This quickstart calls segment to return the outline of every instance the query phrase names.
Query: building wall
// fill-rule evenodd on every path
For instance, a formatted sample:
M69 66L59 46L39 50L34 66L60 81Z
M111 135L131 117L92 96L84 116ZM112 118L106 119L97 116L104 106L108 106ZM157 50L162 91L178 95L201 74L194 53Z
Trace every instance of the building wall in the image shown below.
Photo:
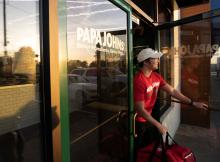
M0 87L0 118L0 135L3 134L19 129L36 124L40 122L39 116L40 112L40 108L38 100L38 96L36 90L36 86L32 84L25 84L27 85L22 85L10 86Z

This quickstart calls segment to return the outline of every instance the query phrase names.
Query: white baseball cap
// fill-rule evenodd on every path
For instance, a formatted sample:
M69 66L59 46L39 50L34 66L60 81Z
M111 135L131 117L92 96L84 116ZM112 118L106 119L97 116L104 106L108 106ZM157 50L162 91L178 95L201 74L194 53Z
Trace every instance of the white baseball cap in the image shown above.
M137 59L139 63L149 58L160 58L163 54L163 53L156 51L154 51L154 50L150 48L147 48L142 50L138 53L137 58Z

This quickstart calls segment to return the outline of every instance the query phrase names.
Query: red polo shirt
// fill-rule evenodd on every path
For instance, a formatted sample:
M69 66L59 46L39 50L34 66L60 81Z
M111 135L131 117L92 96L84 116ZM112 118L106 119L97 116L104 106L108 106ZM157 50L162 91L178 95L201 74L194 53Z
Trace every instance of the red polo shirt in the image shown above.
M152 72L150 76L148 77L146 77L142 71L140 71L135 75L134 80L134 102L143 101L144 101L144 108L151 114L157 97L158 89L166 84L166 83L162 76L156 72ZM137 121L142 122L146 122L146 120L142 117L138 115L136 119Z

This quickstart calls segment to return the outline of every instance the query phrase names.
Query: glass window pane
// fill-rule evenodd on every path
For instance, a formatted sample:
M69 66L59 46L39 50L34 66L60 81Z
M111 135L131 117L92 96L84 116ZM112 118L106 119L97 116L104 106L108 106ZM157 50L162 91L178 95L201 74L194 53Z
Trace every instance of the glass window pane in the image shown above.
M126 114L119 124L116 120L119 112L123 110L127 112L128 104L127 82L128 78L127 57L127 14L117 6L106 0L68 1L67 4L68 12L67 21L68 61L68 71L76 71L83 68L82 74L74 73L76 76L85 80L85 82L68 82L69 94L70 124L71 161L89 162L98 161L103 157L105 162L113 158L117 161L123 162L128 162L128 135L127 128L128 120ZM117 142L112 142L117 137Z
M163 54L164 54L162 58L161 56L160 63L160 72L161 74L164 78L168 84L173 85L174 80L173 71L174 69L170 67L173 67L173 55L172 50L170 50L172 47L171 41L172 31L171 29L166 29L168 30L161 30L160 33L160 49ZM163 91L160 91L159 97L160 101L161 110L166 109L170 104L170 100L169 102L170 97L169 94Z
M184 145L188 145L195 153L197 160L202 162L209 161L218 161L220 148L219 147L219 114L220 92L219 94L220 79L217 73L217 69L220 47L220 17L216 17L211 19L207 19L186 24L181 26L181 45L178 50L180 51L181 57L181 89L183 93L190 97L194 100L204 102L209 105L209 109L213 109L216 111L205 111L201 114L201 110L195 109L194 107L187 105L181 105L181 115L182 123L179 128L176 135L177 140L182 141Z
M39 65L40 61L39 22L39 1L37 0L28 1L12 0L1 0L0 3L0 75L0 149L0 161L5 162L30 162L28 161L37 162L42 161L42 155L40 123L40 109L39 86Z
M173 45L172 38L173 35L172 32L174 30L170 29L159 30L160 40L160 51L164 54L162 58L161 56L160 63L160 72L166 81L171 85L173 85L174 78L173 77L173 68L171 68L173 65L173 54L171 49ZM167 9L161 1L159 1L158 10L158 14L159 24L162 24L170 21L172 13L169 13ZM166 110L170 104L170 100L169 102L170 97L168 94L162 91L161 90L159 95L160 101L160 106L162 111Z

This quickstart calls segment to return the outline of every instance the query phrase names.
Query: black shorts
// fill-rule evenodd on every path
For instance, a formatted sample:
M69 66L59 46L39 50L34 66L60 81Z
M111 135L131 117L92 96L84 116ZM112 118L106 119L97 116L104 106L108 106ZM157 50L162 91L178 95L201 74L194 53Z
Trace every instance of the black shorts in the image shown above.
M134 140L135 148L138 149L146 146L155 140L156 140L160 138L160 134L157 128L148 122L136 122L136 124L135 128L137 136Z

